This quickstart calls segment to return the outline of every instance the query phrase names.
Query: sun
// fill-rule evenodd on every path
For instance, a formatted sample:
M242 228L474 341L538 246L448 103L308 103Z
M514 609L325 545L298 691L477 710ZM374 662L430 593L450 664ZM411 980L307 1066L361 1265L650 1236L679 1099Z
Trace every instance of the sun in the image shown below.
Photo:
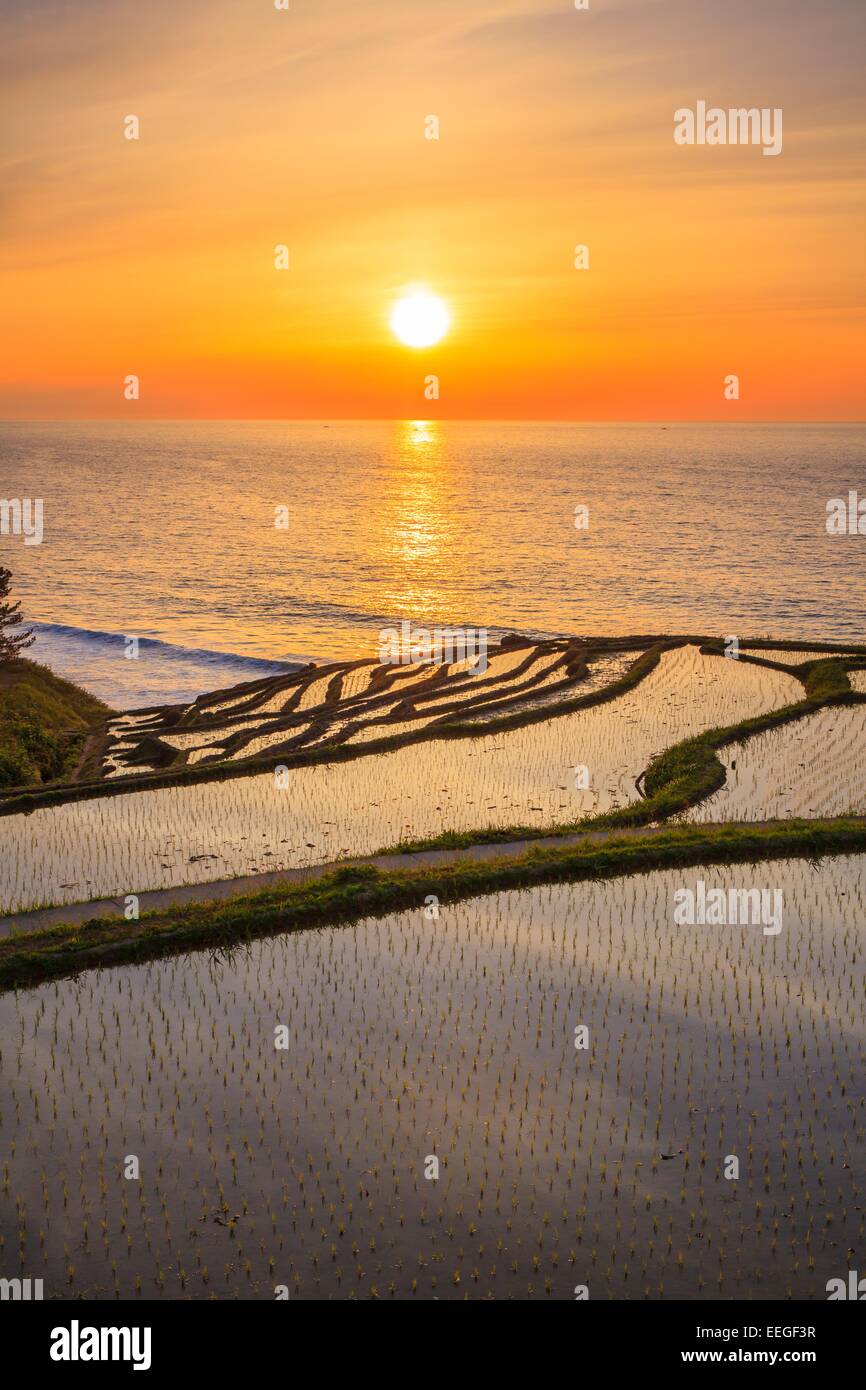
M438 297L424 290L418 290L400 299L393 308L390 321L393 332L400 341L409 347L422 348L430 346L440 341L450 326L450 313L445 303Z

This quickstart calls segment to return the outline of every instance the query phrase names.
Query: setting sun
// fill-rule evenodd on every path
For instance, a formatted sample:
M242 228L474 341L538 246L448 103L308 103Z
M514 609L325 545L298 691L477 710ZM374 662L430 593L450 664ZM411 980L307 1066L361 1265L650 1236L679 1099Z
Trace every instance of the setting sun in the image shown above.
M440 341L450 326L450 312L442 300L426 291L417 291L399 300L393 310L390 321L393 332L405 345L416 348L428 347Z

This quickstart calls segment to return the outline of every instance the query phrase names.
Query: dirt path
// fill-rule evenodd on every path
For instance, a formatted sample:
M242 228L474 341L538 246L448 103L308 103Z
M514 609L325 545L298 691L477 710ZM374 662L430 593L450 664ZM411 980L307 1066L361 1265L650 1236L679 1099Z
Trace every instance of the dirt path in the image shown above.
M679 828L712 832L730 824L746 824L754 830L782 827L791 822L777 819L734 823L712 823L700 824L672 821L647 827L627 827L611 830L589 830L499 843L479 844L464 848L395 853L343 859L320 864L138 893L140 913L182 905L195 901L225 900L250 894L279 884L309 881L342 867L368 865L384 870L409 870L422 867L444 867L462 862L483 862L516 857L534 848L556 848L659 836ZM79 923L93 918L123 914L124 899L120 896L0 917L0 938L15 934L24 934L62 923ZM843 819L859 825L866 825L866 816L851 816Z
M672 828L668 825L649 828L625 828L614 831L587 831L504 843L480 844L465 848L421 851L342 859L323 864L148 891L138 894L140 913L196 901L220 900L248 894L282 883L305 882L347 865L368 865L387 870L411 869L423 866L445 866L465 861L484 861L517 856L533 848L562 848L580 843L598 843L604 840L651 836ZM123 914L124 900L122 896L16 914L0 918L0 937L33 931L61 923L78 923L97 917Z

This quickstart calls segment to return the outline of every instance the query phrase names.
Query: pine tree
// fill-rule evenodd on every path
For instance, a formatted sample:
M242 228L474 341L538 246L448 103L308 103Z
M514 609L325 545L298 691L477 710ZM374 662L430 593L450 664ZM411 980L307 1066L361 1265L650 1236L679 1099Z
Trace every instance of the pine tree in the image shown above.
M20 602L7 602L11 580L11 571L0 565L0 664L14 661L22 651L33 644L35 637L31 629L14 635L11 630L21 624Z

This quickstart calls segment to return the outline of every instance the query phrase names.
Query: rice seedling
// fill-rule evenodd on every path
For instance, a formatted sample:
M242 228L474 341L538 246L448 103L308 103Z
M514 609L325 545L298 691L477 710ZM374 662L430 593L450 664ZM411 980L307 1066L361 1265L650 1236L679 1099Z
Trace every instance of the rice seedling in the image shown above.
M741 654L772 661L795 667L804 663L840 654L838 648L826 650L792 646L791 648L766 647L753 647L749 644L741 645ZM852 660L859 659L855 656L851 656Z

